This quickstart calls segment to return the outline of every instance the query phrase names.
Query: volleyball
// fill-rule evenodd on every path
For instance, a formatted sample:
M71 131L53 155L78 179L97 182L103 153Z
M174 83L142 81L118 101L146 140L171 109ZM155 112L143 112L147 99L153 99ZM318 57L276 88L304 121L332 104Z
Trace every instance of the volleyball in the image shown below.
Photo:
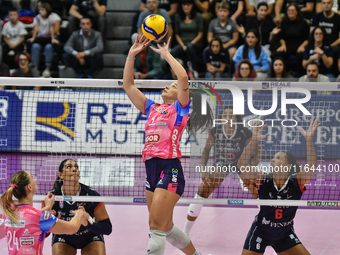
M151 14L145 18L142 24L142 31L145 36L149 39L153 40L157 40L161 39L167 34L168 28L167 23L163 16L155 14Z

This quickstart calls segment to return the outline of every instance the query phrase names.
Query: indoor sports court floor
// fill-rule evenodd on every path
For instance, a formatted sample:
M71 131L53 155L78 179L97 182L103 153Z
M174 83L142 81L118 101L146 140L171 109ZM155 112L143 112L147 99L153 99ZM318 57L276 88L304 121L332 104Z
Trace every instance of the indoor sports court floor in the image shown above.
M234 208L212 207L203 207L202 212L191 232L191 238L194 244L202 255L240 255L243 245L244 240L256 213L258 212L258 208ZM112 233L109 237L105 237L107 254L110 255L145 255L148 241L148 214L146 205L106 205L113 225L113 229ZM295 231L302 242L307 248L312 255L333 255L340 254L340 229L339 210L301 209L297 211L295 222ZM183 228L188 206L178 205L175 210L174 217L174 222L178 227ZM0 254L7 254L6 240L3 228L1 228L0 235ZM178 255L182 253L174 248L167 243L165 255ZM51 236L45 240L44 255L51 255ZM276 254L272 248L267 248L265 254L268 255ZM38 208L38 204L34 204Z

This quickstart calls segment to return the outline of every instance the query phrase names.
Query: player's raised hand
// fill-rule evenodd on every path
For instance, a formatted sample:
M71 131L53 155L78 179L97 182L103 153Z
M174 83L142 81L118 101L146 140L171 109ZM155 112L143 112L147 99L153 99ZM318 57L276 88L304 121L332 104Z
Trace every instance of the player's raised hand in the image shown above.
M159 45L161 44L157 44L157 46L158 48L151 47L151 49L155 51L157 53L161 55L169 52L169 46L171 39L170 35L166 44L164 41L163 46Z
M263 140L269 135L268 133L264 134L262 134L262 133L264 129L267 125L267 124L261 126L260 122L257 122L254 127L253 129L252 136L252 141L254 141L254 142Z
M302 134L305 138L306 140L311 139L313 139L314 135L315 132L317 128L321 123L319 123L319 119L318 117L316 118L312 118L312 119L309 126L307 130L305 130L301 127L299 128Z
M148 39L143 35L142 36L138 35L137 36L134 43L131 47L129 51L129 57L131 57L133 58L150 44L152 40Z

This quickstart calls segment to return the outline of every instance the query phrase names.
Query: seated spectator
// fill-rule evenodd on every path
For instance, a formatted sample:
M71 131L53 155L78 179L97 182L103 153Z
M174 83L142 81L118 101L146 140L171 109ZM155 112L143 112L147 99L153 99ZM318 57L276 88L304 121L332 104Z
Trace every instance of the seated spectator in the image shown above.
M229 56L226 56L225 52L223 48L222 42L220 38L213 38L210 43L209 48L209 49L204 51L204 63L206 64L207 70L205 77L205 78L209 79L212 78L216 79L217 78L229 78L228 70L227 65L229 65Z
M16 68L12 76L13 77L39 77L39 73L35 68L31 68L29 65L29 62L30 64L32 60L30 54L25 52L19 52L16 56L15 60L19 67L17 70ZM29 89L40 90L40 86L37 86L33 87L18 87L21 89ZM16 86L13 86L13 89L16 89Z
M227 2L230 8L229 9L228 17L232 20L235 21L242 13L244 9L244 0L227 0L226 3ZM225 2L225 1L226 0L215 0L215 9L216 13L218 13L219 5L220 3Z
M259 42L259 35L257 30L251 29L247 31L246 38L244 45L240 46L234 56L233 59L235 66L243 59L249 59L254 66L255 71L257 72L257 76L259 80L263 79L267 76L267 72L269 68L270 63L270 59L267 55L264 49Z
M236 22L228 18L229 12L229 6L226 2L221 2L218 6L217 15L218 17L212 20L209 25L207 39L209 44L214 36L220 38L223 44L223 49L229 53L230 59L232 59L238 47L236 46L239 36L236 26Z
M14 57L18 52L25 50L24 49L25 34L27 36L27 32L23 23L18 20L18 12L16 9L12 8L13 9L10 9L8 14L9 18L9 22L6 23L3 28L1 33L3 36L4 42L2 46L2 51L3 55L2 60L6 63L10 65L12 67L14 67L14 62L12 65L9 58L8 53L11 52Z
M163 70L162 65L162 61L159 54L153 51L149 45L148 47L144 48L140 53L136 55L135 59L134 68L134 78L137 79L157 79L161 77Z
M333 6L333 1L331 0L322 0L322 12L315 14L311 21L311 31L317 26L322 27L324 28L328 36L328 38L330 45L333 49L333 58L336 59L340 48L340 15L335 12L332 10ZM334 63L333 71L335 69L336 63Z
M333 63L333 52L332 47L328 46L327 39L327 35L324 29L318 26L314 28L311 34L308 46L305 49L303 60L302 64L305 69L308 64L313 62L318 65L319 74L323 74L330 78L335 78L332 67Z
M57 36L59 32L61 18L56 13L52 13L52 7L47 3L43 3L40 8L39 13L36 17L36 24L33 29L33 33L32 37L27 40L31 45L31 50L33 66L38 70L39 69L40 55L41 50L44 48L45 58L45 68L42 74L43 77L48 78L50 77L50 69L52 64L54 51L54 47L58 47L59 43ZM58 54L60 52L57 50Z
M270 70L267 78L269 78L269 80L277 80L275 81L284 80L282 81L290 80L294 80L294 77L288 73L287 72L285 63L283 58L279 57L275 57L271 63Z
M259 7L260 2L261 4L265 3L267 4L267 8L266 15L264 16L268 16L268 17L272 15L274 8L275 0L245 0L246 10L246 17L255 17Z
M177 12L178 8L178 4L179 0L162 0L158 1L158 8L160 8L165 9L172 20ZM146 1L148 0L141 0L140 8L140 12L146 11L147 10L147 6Z
M235 72L232 79L234 81L257 81L257 77L256 76L257 74L254 68L254 67L250 61L246 59L242 59L238 64Z
M300 10L296 4L290 4L287 9L287 13L281 24L281 29L274 28L272 32L272 36L270 37L270 41L273 41L275 36L278 34L278 39L280 39L280 47L277 48L275 55L284 58L286 63L291 55L295 56L297 60L297 68L296 72L298 72L297 77L303 73L302 62L303 54L308 43L309 27L307 23L303 17Z
M286 13L288 8L292 4L296 4L297 6L300 10L303 17L304 18L309 20L313 17L314 13L314 0L277 0L275 4L275 14L274 21L277 25L281 22L281 18L280 13Z
M299 78L298 82L330 82L329 78L326 76L322 74L319 74L319 72L317 64L313 63L309 63L311 64L308 64L306 70L307 74Z
M104 41L106 37L106 19L105 14L106 10L107 0L75 0L69 11L69 15L68 22L69 20L68 29L70 35L79 28L79 24L82 17L85 16L90 17L93 24L93 28L101 32Z
M65 55L65 61L74 69L80 79L86 76L83 71L84 68L89 68L87 76L88 78L92 78L93 74L102 64L102 60L103 42L101 33L93 29L90 17L82 17L80 23L81 29L73 32L71 36L67 42L64 47Z
M172 36L173 32L172 26L172 22L168 14L165 9L158 8L158 4L157 0L146 0L146 2L148 10L141 12L138 18L137 27L137 33L132 34L131 39L132 42L135 42L135 40L138 33L141 37L142 35L142 31L141 27L144 20L148 15L153 14L158 14L164 17L168 24L168 32L166 36L161 41L166 42L168 37ZM156 43L157 43L161 42L160 41L159 39Z
M198 61L197 54L201 53L203 49L201 40L203 36L203 19L201 13L197 13L193 7L194 0L181 0L181 5L178 12L175 17L175 37L178 44L171 49L171 54L176 58L181 58L182 60L184 56L187 61L191 61L193 70L197 72L197 65Z
M269 50L270 46L269 41L271 31L275 28L275 23L273 22L271 17L267 16L268 10L268 4L265 2L260 2L257 6L257 10L256 17L249 17L246 19L244 27L243 27L242 23L241 26L237 25L237 28L240 34L244 37L245 37L246 33L244 32L250 29L255 29L259 30L259 32L260 38L259 36L260 43L264 48L266 52L269 57L271 56L271 51Z

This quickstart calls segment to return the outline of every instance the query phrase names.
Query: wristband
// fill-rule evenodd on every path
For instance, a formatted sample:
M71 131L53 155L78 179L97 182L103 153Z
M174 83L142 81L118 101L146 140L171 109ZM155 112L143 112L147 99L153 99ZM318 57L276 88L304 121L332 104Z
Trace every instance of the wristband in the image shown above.
M135 60L135 58L126 58L126 60L131 61Z

